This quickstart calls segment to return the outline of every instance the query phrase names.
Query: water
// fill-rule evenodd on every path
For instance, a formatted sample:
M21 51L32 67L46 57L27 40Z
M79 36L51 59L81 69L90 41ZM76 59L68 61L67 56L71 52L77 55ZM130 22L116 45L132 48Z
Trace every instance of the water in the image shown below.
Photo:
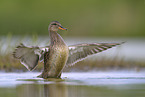
M41 78L37 78L36 76L40 74L40 72L36 72L16 73L0 73L0 97L138 97L145 97L145 72L123 71L110 71L106 72L77 72L63 73L62 75L62 79L49 79L45 80Z

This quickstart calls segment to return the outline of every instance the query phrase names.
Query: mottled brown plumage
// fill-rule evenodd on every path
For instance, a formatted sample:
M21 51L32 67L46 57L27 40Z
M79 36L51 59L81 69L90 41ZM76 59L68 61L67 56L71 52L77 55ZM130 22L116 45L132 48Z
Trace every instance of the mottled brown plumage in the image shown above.
M73 65L79 61L83 60L83 59L87 58L87 56L98 53L113 47L117 45L119 45L123 43L93 43L89 44L83 43L85 44L79 44L75 45L67 46L63 39L57 32L59 29L64 30L66 30L66 28L63 28L59 22L55 21L53 22L51 22L48 28L49 33L50 37L50 45L45 47L27 47L22 44L21 44L18 46L16 48L13 54L15 58L20 59L21 63L29 70L32 70L37 66L38 62L44 60L44 69L41 75L39 75L39 77L46 78L60 78L61 76L62 70L63 72L64 67L72 66Z
M63 68L64 68L67 61L68 57L69 50L67 45L66 44L63 40L61 36L57 33L58 29L62 29L66 30L66 28L63 28L59 22L55 21L54 22L50 22L52 23L50 24L48 29L50 37L50 41L51 41L49 48L49 51L44 54L44 69L43 73L38 77L49 78L59 78L62 72Z

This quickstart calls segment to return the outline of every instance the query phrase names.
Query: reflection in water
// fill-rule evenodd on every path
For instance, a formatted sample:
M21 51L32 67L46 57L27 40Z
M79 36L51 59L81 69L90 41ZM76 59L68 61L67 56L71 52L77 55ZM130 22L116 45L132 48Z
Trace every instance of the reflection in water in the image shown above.
M47 84L44 84L44 97L68 97L67 94L67 89L66 85L57 83L58 84L49 84L51 85Z
M54 83L52 84L26 84L20 85L16 87L16 92L14 92L13 96L12 94L6 90L5 93L1 94L0 93L0 97L16 97L17 94L17 97L145 97L145 84L127 85L119 85L101 86L96 86L78 85L68 85L61 83ZM12 89L15 90L15 88Z
M18 86L17 89L18 97L68 97L67 90L67 89L66 85L65 85L61 83L56 83L54 84L29 84Z

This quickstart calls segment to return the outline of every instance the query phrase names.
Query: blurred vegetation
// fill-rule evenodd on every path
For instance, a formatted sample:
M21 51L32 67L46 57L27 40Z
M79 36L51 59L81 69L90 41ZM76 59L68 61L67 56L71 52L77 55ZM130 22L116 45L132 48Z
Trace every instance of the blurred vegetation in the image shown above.
M104 69L104 71L111 70L133 70L138 72L139 71L140 71L145 68L145 63L144 61L140 62L142 61L131 60L117 59L111 59L104 57L100 57L102 58L95 57L95 59L91 59L89 58L85 60L79 62L74 65L75 66L65 68L64 71L65 72L71 72L75 71L76 72L93 71L101 71L99 70L103 71ZM12 58L14 57L10 54L8 54L4 56L0 56L0 69L1 71L10 72L27 72L28 70L21 64L19 60ZM39 62L37 68L33 71L39 71L39 72L43 70L43 62Z
M0 44L0 71L11 72L24 72L28 71L20 62L20 60L15 59L12 55L12 53L17 45L22 42L28 46L33 46L40 45L38 46L46 45L44 46L48 45L48 39L43 37L39 37L38 36L34 34L34 35L27 37L29 36L25 36L19 37L21 36L16 37L9 33L6 37L1 37ZM122 56L121 58L118 53L114 57L110 58L106 56L94 56L87 58L84 60L75 64L74 66L65 68L64 71L65 72L71 72L76 71L80 72L83 71L90 71L109 70L118 70L123 69L139 71L145 68L145 61L143 60L132 60L134 59L127 60ZM37 68L36 67L35 71L42 71L43 69L43 62L39 62ZM43 41L42 39L43 38Z
M145 1L143 0L0 0L0 35L8 35L6 34L11 33L14 35L31 35L33 34L44 35L48 34L47 28L49 23L52 21L56 20L60 22L63 26L69 29L67 36L98 36L131 37L145 37L145 10Z

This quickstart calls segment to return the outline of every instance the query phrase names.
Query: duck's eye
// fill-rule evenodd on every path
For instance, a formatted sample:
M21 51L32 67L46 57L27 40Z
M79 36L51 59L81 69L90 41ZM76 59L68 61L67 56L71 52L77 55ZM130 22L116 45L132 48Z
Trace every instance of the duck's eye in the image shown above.
M57 25L56 22L55 24L51 24L53 25Z

